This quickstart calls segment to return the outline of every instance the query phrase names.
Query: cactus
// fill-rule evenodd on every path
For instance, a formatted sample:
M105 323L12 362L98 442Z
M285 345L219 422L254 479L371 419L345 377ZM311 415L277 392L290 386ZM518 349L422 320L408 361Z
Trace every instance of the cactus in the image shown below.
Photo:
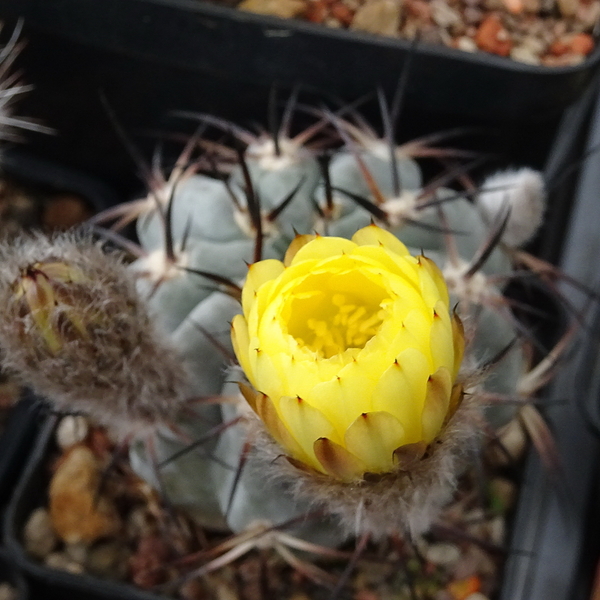
M207 149L207 160L191 158L199 139L192 138L170 177L153 174L149 196L99 215L95 222L116 218L119 225L134 220L140 245L131 264L100 257L93 243L72 237L24 242L27 252L5 251L8 266L2 282L3 305L11 306L11 318L0 329L5 364L57 404L90 412L130 444L130 460L135 470L202 524L240 534L290 521L293 534L311 543L335 546L353 533L382 536L397 531L423 532L450 497L465 456L476 447L480 430L505 424L551 374L555 354L533 368L528 362L528 340L501 291L515 271L515 256L527 256L519 247L531 240L543 218L545 199L541 174L528 170L502 174L460 192L445 186L467 175L465 166L449 168L433 181L425 184L417 158L436 153L459 161L461 152L433 148L434 137L396 146L388 127L386 139L380 139L362 122L327 113L306 133L291 139L287 126L273 136L253 136L241 128L201 114L193 118L232 133L247 145L219 152L240 159L225 175L199 174L198 169L213 170L220 158ZM317 430L320 456L332 456L329 470L294 444L279 423L282 409L273 410L259 377L243 358L241 320L252 318L249 309L272 267L279 273L313 244L318 239L353 252L350 238L379 252L379 245L393 247L392 255L380 255L381 265L404 254L396 237L408 247L407 263L428 273L419 285L439 294L433 315L444 319L445 340L453 359L440 362L442 371L428 373L425 404L440 401L445 407L425 434L405 439L386 460L361 458L351 469L349 453ZM138 369L127 384L113 386L109 412L101 410L101 392L84 399L85 389L68 390L61 388L61 351L70 348L69 361L90 360L96 339L117 323L115 310L123 322L107 340L129 357L134 338L139 339L140 363L109 361L112 376L126 378L128 369ZM303 143L326 127L340 138L341 149L321 155ZM391 428L389 420L359 434L373 442ZM307 517L317 506L327 515L319 521ZM123 307L111 309L111 285ZM35 361L48 362L48 376L39 373ZM24 351L26 336L37 335L36 345ZM96 299L86 310L78 303L80 297ZM465 356L458 374L463 336L466 341ZM230 322L234 324L235 355L230 338ZM254 411L265 421L266 430L254 416ZM274 545L286 543L274 533ZM428 352L443 352L434 343ZM456 319L448 310L456 305Z

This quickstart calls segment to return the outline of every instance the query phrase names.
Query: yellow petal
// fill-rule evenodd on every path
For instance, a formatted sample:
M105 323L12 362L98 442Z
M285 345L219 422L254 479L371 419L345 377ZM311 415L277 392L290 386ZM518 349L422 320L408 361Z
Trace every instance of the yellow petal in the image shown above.
M425 397L425 389L428 372L427 360L419 352L414 359L415 350L407 350L412 360L408 360L406 355L404 361L395 361L383 374L378 381L373 394L373 410L387 412L393 415L403 424L405 431L405 443L418 442L421 438L421 418L423 405ZM418 360L416 368L410 368Z
M235 355L241 367L251 383L255 386L255 380L249 357L250 346L250 342L247 324L245 318L239 314L234 316L231 325L231 339Z
M345 254L351 254L356 246L352 241L343 238L333 237L321 237L319 236L303 246L298 250L290 264L294 266L306 260L321 260Z
M436 297L440 299L448 306L449 304L449 296L447 286L445 280L441 271L435 262L423 255L417 257L417 261L420 268L425 272L421 274L422 289L427 302L427 298ZM432 290L432 283L435 287L435 291Z
M357 231L352 237L352 241L358 245L363 246L367 245L374 246L382 246L387 250L399 255L404 256L409 255L407 248L398 238L388 231L375 225L370 225Z
M448 413L452 383L450 372L444 367L440 367L428 380L425 400L422 417L423 435L423 440L428 443L432 441L439 434Z
M263 394L257 394L255 401L255 411L275 441L281 445L283 449L297 459L307 464L311 465L311 459L297 442L280 418L272 401L269 397Z
M443 303L439 301L434 309L434 317L431 326L430 338L431 352L433 363L433 371L442 366L446 367L450 372L454 371L455 364L454 345L452 326L448 312L444 307Z
M314 451L317 459L325 472L329 475L337 479L347 482L360 479L366 470L364 463L340 445L324 437L316 440L314 444Z
M308 465L322 471L322 468L314 453L314 443L318 438L325 437L339 443L339 438L332 425L326 418L321 411L311 406L301 398L283 397L278 400L279 413L284 424L303 451L309 458Z
M250 265L244 286L242 292L242 304L244 315L248 315L256 297L258 289L265 283L279 276L285 269L283 262L273 259L268 259Z
M287 267L289 267L298 251L304 246L316 238L318 236L311 234L305 234L301 235L297 235L292 241L289 246L286 252L284 257L283 264Z
M378 473L387 472L393 469L393 454L395 449L404 444L405 440L403 425L393 416L385 411L362 413L345 432L345 445L347 449L365 463L367 471Z

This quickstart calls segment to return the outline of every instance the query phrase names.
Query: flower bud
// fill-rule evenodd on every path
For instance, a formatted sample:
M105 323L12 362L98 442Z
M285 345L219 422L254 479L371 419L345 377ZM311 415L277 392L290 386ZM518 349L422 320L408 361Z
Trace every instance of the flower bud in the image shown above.
M20 239L2 248L3 270L0 280L0 301L4 309L0 320L0 344L3 366L17 374L22 380L63 410L84 412L119 435L126 435L173 417L185 397L187 378L175 353L154 328L142 303L137 296L131 276L117 256L106 254L89 240L71 235L63 235L50 239L39 235Z

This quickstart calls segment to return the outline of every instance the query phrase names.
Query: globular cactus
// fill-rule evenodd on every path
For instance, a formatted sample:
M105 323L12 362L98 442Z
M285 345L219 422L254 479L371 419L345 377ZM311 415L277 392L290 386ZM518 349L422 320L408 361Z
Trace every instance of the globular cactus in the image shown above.
M133 468L164 492L171 503L185 507L200 523L241 534L289 521L303 539L333 546L352 533L380 536L399 531L423 532L451 495L465 457L476 450L481 432L506 422L526 399L547 381L553 358L532 370L525 335L501 290L513 275L516 249L531 239L542 220L545 204L543 179L530 169L491 177L478 189L467 180L462 152L432 147L443 135L396 146L389 127L383 140L364 124L325 112L316 124L295 138L289 137L289 114L276 136L258 136L203 114L193 117L239 138L233 149L210 148L198 159L191 159L198 139L193 137L169 178L152 173L149 196L101 215L122 224L135 219L140 246L131 265L114 264L122 310L90 303L89 309L73 304L81 285L88 297L105 298L99 287L113 287L108 265L96 283L84 257L100 261L96 247L68 238L51 243L27 241L25 257L11 257L11 270L4 276L3 297L21 327L14 341L6 323L0 330L6 364L30 379L60 406L69 404L92 413L110 428L124 432L122 418L144 407L144 424L152 425L153 445L131 444ZM138 399L132 389L124 406L105 414L83 398L85 389L63 390L31 374L34 359L12 352L28 335L41 338L33 354L50 365L66 346L85 349L110 328L112 318L139 322L139 362L127 386L140 386ZM417 158L437 155L454 161L455 166L425 184ZM326 127L338 137L343 147L323 155L304 144ZM152 362L157 373L170 372L164 387L150 387L144 360ZM129 359L129 338L118 329L113 341ZM469 184L462 193L448 187L458 177ZM226 156L226 174L216 177L220 154ZM318 508L324 521L307 518ZM113 371L127 378L124 367ZM496 405L483 414L487 401Z

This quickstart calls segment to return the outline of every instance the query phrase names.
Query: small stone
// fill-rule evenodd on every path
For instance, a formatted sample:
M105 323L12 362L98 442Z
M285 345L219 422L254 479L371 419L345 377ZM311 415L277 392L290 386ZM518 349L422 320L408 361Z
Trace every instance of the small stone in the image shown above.
M88 548L86 544L78 543L72 544L66 544L64 549L64 553L73 561L82 565L85 563L88 553Z
M167 576L165 569L165 564L170 556L170 550L166 543L157 535L151 535L140 539L136 550L129 560L129 565L133 583L143 589L149 589L164 582Z
M538 54L537 55L528 48L522 45L513 48L510 53L510 57L514 60L527 64L535 65L539 65L541 61Z
M318 23L322 23L329 14L329 8L324 0L315 0L308 3L306 10L304 14L304 18L311 22Z
M425 558L430 562L438 566L451 567L461 558L461 551L456 545L448 543L435 543L428 547L425 552Z
M341 2L337 2L332 5L330 9L331 15L339 21L343 25L347 27L352 23L354 17L354 13L347 6Z
M570 17L574 16L577 10L579 4L579 0L557 0L557 4L560 12L563 17Z
M472 594L471 594L464 599L466 600L488 600L488 597L483 594L480 592L476 592Z
M496 545L500 546L504 543L506 536L506 524L504 516L498 516L493 518L489 521L487 526L489 539Z
M500 18L497 14L489 14L482 22L477 31L475 42L480 49L501 56L509 56L512 46L512 42L507 31L504 27Z
M570 45L571 52L576 54L587 55L593 50L595 45L592 36L586 33L580 33L572 37Z
M489 460L492 465L502 467L509 466L518 461L523 457L527 444L527 436L519 419L515 418L503 427L497 433L497 437L499 444L492 441L489 445L487 455Z
M275 16L283 18L293 18L299 16L304 13L307 7L306 3L302 0L243 0L238 6L239 9L259 14Z
M580 3L577 10L576 19L581 22L586 29L594 28L600 20L600 0L594 0L593 2L587 3Z
M432 19L438 26L446 28L462 22L460 14L449 6L445 0L432 0L430 1Z
M86 418L80 415L70 415L63 418L58 425L56 431L56 441L59 447L64 450L84 441L88 435L89 427Z
M42 220L45 226L54 229L67 229L73 227L82 223L93 214L85 202L78 196L71 194L64 194L53 197L47 204L44 211Z
M0 600L17 600L19 595L18 590L6 582L2 582L0 585Z
M426 22L430 22L432 17L432 12L431 5L424 0L406 0L404 5L406 13L411 16L415 17L420 20Z
M517 487L511 480L501 477L495 477L490 482L490 492L495 508L497 504L499 509L503 514L514 506L517 495Z
M399 0L368 0L355 14L351 29L363 31L374 34L389 35L395 35L398 31L401 14L401 4Z
M24 545L27 553L36 558L42 559L49 555L55 548L58 542L58 539L53 529L49 513L46 509L41 507L34 510L30 515L25 525L23 533L24 541Z
M128 562L131 555L130 551L119 541L111 541L96 544L90 548L85 563L86 570L92 574L100 577L115 580L124 580L128 572Z
M114 505L108 498L97 494L100 481L100 473L95 457L89 448L80 445L72 447L56 470L50 484L49 490L52 525L60 538L67 543L91 543L99 538L114 535L121 529L121 523Z
M468 52L477 52L477 45L471 38L466 36L463 36L456 39L456 48Z
M63 552L54 552L46 557L44 564L50 568L68 572L74 574L81 574L85 571L82 565L72 560Z

